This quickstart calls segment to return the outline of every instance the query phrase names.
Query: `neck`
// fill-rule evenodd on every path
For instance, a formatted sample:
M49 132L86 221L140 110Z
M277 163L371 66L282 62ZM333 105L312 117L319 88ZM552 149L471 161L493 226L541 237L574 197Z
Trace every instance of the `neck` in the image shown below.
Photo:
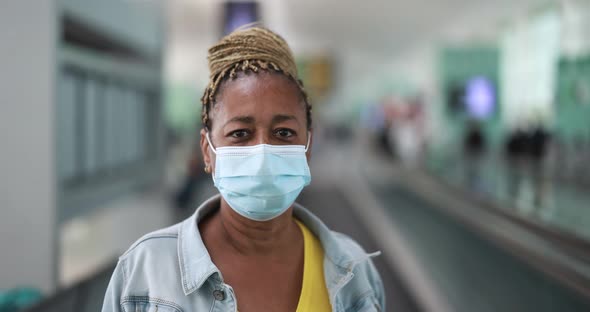
M293 209L292 207L279 216L271 220L262 222L250 220L240 215L231 208L222 197L220 206L219 217L223 238L237 253L244 255L270 255L274 254L281 255L289 248L293 246L294 238L302 235L292 216Z

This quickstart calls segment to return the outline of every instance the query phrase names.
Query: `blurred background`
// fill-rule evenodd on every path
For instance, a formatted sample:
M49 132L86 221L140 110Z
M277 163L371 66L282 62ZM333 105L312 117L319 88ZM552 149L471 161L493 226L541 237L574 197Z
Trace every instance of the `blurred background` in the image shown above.
M205 175L198 145L200 125L200 97L208 81L207 48L236 27L258 21L282 35L292 46L300 73L314 105L313 182L298 199L334 229L351 235L369 251L381 250L384 254L375 260L386 287L388 311L590 311L590 5L588 0L475 0L406 1L280 0L239 1L205 0L0 0L0 311L100 311L104 292L116 260L133 242L147 232L176 223L192 214L201 201L216 193L209 176Z

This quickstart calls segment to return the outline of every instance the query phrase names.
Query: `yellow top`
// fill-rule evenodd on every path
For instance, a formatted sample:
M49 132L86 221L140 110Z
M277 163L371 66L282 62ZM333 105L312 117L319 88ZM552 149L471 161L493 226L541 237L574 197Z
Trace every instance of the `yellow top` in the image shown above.
M328 293L325 282L323 269L324 251L320 242L309 230L307 227L297 220L295 220L302 232L304 240L304 264L302 288L296 312L327 312L332 311Z

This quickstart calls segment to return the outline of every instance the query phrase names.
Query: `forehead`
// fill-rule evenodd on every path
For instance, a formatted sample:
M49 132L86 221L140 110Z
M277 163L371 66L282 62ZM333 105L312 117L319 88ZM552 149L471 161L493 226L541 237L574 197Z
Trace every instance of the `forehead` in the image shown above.
M213 108L214 118L220 121L227 118L231 118L236 115L245 115L252 116L256 119L264 119L265 115L284 114L294 115L303 122L305 118L305 106L298 88L294 83L282 74L274 73L261 72L257 73L240 74L235 80L228 80L223 83L218 93L216 103Z

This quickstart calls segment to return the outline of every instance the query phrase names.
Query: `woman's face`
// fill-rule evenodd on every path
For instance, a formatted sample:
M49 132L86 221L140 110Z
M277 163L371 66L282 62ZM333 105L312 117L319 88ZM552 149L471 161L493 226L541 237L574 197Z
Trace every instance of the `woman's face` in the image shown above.
M216 102L210 113L210 139L215 148L226 146L244 146L261 144L282 145L306 145L308 136L306 114L306 108L296 85L283 75L273 73L262 72L255 74L241 74L234 80L228 80L220 87ZM215 157L205 137L206 131L202 129L200 143L206 166L208 163L214 171ZM309 160L309 150L307 156Z

